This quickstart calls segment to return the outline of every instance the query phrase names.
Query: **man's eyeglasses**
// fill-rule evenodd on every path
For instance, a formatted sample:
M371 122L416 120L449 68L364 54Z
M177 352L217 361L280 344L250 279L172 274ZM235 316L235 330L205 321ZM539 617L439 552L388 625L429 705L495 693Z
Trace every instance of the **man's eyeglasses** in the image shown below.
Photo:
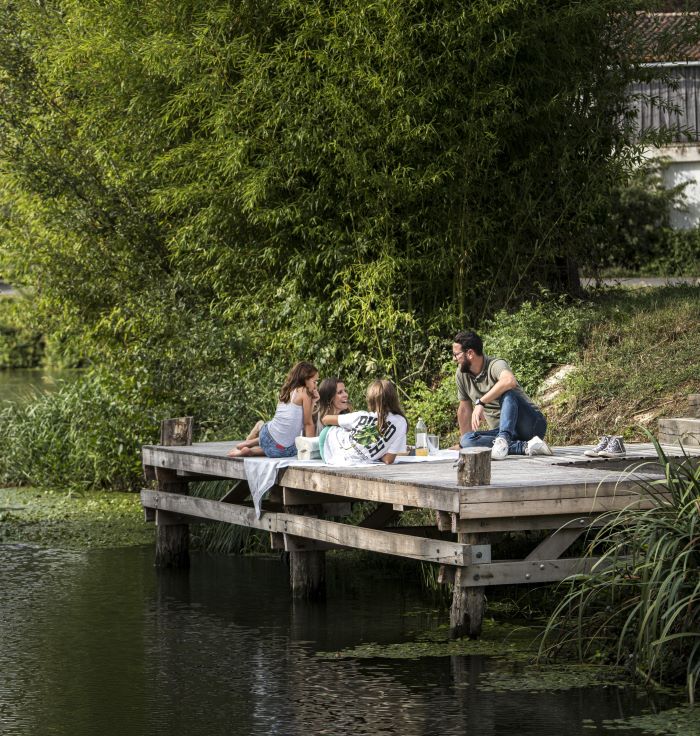
M467 350L462 350L460 351L455 353L455 352L452 353L453 359L458 359L459 357L467 352Z

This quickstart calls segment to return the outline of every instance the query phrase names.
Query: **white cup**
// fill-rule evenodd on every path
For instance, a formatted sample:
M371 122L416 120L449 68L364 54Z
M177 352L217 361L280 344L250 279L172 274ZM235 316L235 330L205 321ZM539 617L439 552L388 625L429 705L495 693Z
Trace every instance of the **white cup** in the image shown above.
M440 440L439 435L433 434L427 434L427 442L429 454L436 454L440 450L439 443Z

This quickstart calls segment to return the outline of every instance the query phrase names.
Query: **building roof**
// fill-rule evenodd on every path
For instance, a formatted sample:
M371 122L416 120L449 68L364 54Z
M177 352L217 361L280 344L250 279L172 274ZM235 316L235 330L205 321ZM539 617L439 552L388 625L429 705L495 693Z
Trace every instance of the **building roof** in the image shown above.
M700 12L677 12L651 13L639 12L637 16L636 27L639 32L645 62L700 61Z

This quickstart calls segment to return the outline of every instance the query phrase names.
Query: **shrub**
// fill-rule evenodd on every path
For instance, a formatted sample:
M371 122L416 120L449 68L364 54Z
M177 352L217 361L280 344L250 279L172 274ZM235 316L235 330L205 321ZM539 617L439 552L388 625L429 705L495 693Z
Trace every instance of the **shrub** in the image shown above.
M555 367L573 360L578 349L583 328L592 317L592 306L582 302L568 303L561 298L536 302L526 301L517 311L510 313L502 310L486 325L483 336L485 350L488 354L504 358L509 362L523 389L530 394L536 393L542 380Z

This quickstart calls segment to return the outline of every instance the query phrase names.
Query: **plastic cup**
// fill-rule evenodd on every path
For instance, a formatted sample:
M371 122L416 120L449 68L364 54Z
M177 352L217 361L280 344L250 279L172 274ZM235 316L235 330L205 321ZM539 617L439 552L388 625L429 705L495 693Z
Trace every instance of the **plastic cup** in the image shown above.
M435 434L427 434L427 442L429 454L435 454L440 450L439 443L439 436Z

